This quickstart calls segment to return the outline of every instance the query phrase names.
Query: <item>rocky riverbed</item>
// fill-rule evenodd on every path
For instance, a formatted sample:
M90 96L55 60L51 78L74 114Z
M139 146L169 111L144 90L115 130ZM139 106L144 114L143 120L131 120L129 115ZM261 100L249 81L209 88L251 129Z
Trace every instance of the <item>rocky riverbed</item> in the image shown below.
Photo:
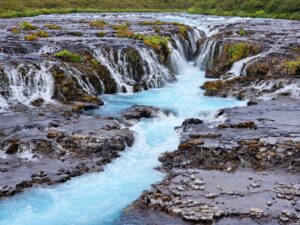
M299 220L299 204L298 200L300 195L299 176L300 165L299 161L300 151L299 147L300 141L299 123L300 119L299 109L299 100L284 98L261 102L256 105L222 110L218 113L217 117L224 117L224 123L216 124L206 123L200 120L186 120L180 128L182 139L177 151L164 153L159 159L162 163L161 170L168 174L162 182L155 184L151 190L144 193L141 198L133 206L138 208L142 215L145 209L157 210L165 212L173 216L178 216L187 221L198 223L205 222L214 222L218 224L235 224L239 223L248 224L297 224ZM129 211L129 218L136 213L134 209L133 212ZM146 224L151 224L149 220Z
M102 171L105 164L109 163L119 155L127 146L132 146L134 139L134 133L112 118L106 118L98 116L92 116L74 113L59 106L48 106L48 109L38 110L29 110L17 113L1 116L0 121L0 128L1 132L0 139L1 147L0 182L0 197L13 195L22 191L26 188L43 185L51 185L64 182L74 177L89 173Z

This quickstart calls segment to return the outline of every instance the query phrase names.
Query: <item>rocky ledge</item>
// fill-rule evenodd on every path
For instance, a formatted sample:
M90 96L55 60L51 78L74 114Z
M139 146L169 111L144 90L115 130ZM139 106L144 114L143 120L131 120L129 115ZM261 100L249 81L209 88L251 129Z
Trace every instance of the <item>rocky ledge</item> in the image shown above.
M134 105L131 107L122 114L122 116L125 120L134 121L138 121L144 118L148 119L151 118L155 118L159 116L161 114L168 115L172 113L170 110L161 110L160 108L151 106L141 105Z
M176 224L194 223L201 224L205 222L216 224L297 224L300 220L300 207L299 203L300 189L299 177L300 165L300 131L299 126L300 118L299 109L300 101L288 98L281 98L274 100L260 102L256 105L222 110L215 116L224 118L224 122L216 124L194 119L186 120L180 128L181 132L181 143L176 151L162 154L159 159L162 163L160 170L168 174L163 181L154 185L152 189L143 193L140 199L135 202L130 209L123 214L122 221L126 221L130 218L144 224L162 224L163 219L172 221ZM156 223L151 223L147 215L151 212L151 221L161 221ZM168 214L159 219L161 211ZM177 218L182 218L181 223Z
M18 193L22 191L26 188L43 185L51 185L64 182L74 177L89 173L102 171L105 164L109 163L119 155L126 147L132 145L134 140L134 134L114 119L97 116L91 116L72 112L71 108L58 106L49 105L41 110L23 110L22 112L5 115L0 116L0 147L1 151L0 164L0 198Z

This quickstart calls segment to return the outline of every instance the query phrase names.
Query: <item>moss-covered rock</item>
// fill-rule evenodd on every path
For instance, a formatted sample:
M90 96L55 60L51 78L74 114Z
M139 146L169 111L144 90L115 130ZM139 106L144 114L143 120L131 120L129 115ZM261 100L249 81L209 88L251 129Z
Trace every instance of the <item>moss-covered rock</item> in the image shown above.
M211 57L206 71L206 75L207 77L218 78L229 70L234 63L245 58L255 55L261 52L262 48L263 47L259 44L251 42L243 42L223 43L222 41L218 41L217 45L215 49L215 52L211 53L213 57Z
M60 51L54 54L55 57L67 62L77 63L81 63L82 61L82 60L81 56L75 53L73 53L67 50L63 50L61 51Z

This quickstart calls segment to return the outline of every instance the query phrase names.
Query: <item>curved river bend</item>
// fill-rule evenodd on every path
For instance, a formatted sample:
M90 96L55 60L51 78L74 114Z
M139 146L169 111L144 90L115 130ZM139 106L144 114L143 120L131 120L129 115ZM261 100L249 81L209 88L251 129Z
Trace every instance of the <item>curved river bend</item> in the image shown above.
M161 89L155 89L134 94L104 96L105 106L95 113L118 116L125 109L135 104L141 104L155 106L176 112L176 116L162 116L156 119L143 120L130 128L136 132L136 140L134 145L122 153L120 157L105 167L105 171L76 178L64 184L51 188L45 188L35 189L0 203L0 225L97 225L114 224L120 215L122 210L133 201L139 197L143 190L150 188L151 184L162 180L163 174L153 169L159 165L158 158L161 153L177 149L179 142L179 136L173 128L179 126L186 118L199 116L204 119L212 119L215 112L221 108L237 106L245 103L230 99L205 97L200 87L205 81L204 73L188 62L181 64L181 72L177 77L178 81Z

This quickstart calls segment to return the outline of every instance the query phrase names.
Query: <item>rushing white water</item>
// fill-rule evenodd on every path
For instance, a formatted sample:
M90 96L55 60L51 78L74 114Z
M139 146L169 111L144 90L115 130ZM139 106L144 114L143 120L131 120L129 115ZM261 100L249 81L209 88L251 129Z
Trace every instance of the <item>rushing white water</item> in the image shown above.
M233 75L234 77L242 75L245 75L246 69L251 63L251 62L255 61L255 60L265 56L270 53L270 51L268 52L263 52L256 55L245 58L239 61L234 63L232 67L228 73L229 74Z
M110 74L115 81L117 85L117 91L122 93L122 89L125 87L127 92L133 92L133 86L136 82L133 77L133 70L130 64L131 62L127 59L126 52L126 48L122 48L116 51L113 49L109 50L99 49L94 50L94 54L96 59L103 65L107 68ZM149 88L156 87L162 87L170 78L168 69L162 65L157 56L151 49L144 47L139 46L135 49L141 57L142 61L141 65L143 66L144 76L140 82L146 82Z
M5 98L3 98L0 94L0 113L7 111L9 108L9 106Z
M162 152L176 150L180 139L174 128L182 123L185 118L198 116L210 118L217 109L243 104L232 99L215 98L205 97L199 86L205 81L204 74L191 63L183 63L177 83L169 84L164 88L151 90L134 94L121 94L104 96L106 106L96 113L113 115L117 115L125 109L135 104L145 104L170 109L176 112L176 116L164 116L151 120L143 120L131 129L137 133L135 144L122 153L121 157L105 167L105 172L88 175L74 179L62 185L52 188L42 188L33 190L0 203L0 225L7 225L88 225L96 225L113 224L120 214L122 209L138 197L142 191L149 188L151 184L161 180L164 175L152 169L160 164L157 159Z
M52 75L49 71L50 63L43 63L39 65L27 64L20 64L17 66L8 65L4 65L4 73L8 76L9 84L9 95L10 93L9 99L15 101L28 105L34 100L40 98L44 99L47 102L51 101L53 95L54 89L54 81Z
M208 65L209 62L213 56L214 51L215 53L215 49L217 42L213 39L206 39L204 43L202 48L201 49L199 56L196 58L195 62L195 66L199 67L201 70L205 70Z

